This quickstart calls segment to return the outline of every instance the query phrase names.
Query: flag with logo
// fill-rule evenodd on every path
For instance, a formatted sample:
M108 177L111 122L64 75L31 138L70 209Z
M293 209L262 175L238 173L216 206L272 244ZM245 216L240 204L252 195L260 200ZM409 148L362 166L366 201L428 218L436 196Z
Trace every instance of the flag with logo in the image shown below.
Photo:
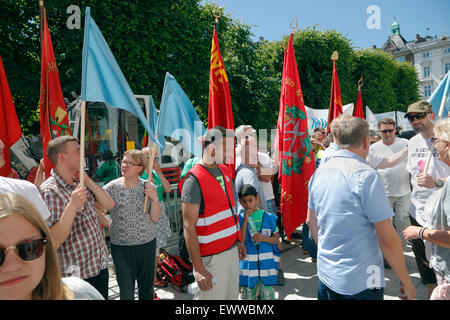
M47 145L52 139L59 136L71 134L68 119L68 115L61 87L58 70L56 62L52 43L46 17L46 12L44 7L40 5L40 23L41 45L41 73L40 96L40 127L43 144L43 150L45 169L45 177L48 178L53 165L47 155Z
M281 106L278 121L281 124L279 134L280 140L279 150L281 195L280 200L282 221L286 234L289 238L296 228L306 221L307 211L308 187L309 180L313 173L315 168L314 154L310 142L309 138L307 118L293 44L292 33L289 40L282 81Z
M211 50L210 69L209 94L208 123L208 129L218 126L220 126L234 131L234 126L233 113L229 88L229 83L225 68L221 54L216 28L214 27ZM232 174L233 179L235 174L235 157L232 159L227 159L226 164Z
M5 163L0 169L0 176L6 177L11 173L10 156L9 148L19 140L22 135L20 124L16 112L12 97L1 57L0 58L0 140L4 143L3 156Z

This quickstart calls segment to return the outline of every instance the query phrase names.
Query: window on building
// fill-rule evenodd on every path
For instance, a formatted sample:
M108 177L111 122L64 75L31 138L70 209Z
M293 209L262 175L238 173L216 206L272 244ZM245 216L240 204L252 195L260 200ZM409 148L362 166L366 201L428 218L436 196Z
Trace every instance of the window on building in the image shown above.
M424 97L430 97L431 95L431 85L424 85Z
M448 71L449 73L450 69L450 62L446 62L444 65L444 70L445 70L444 74L447 74Z
M448 47L444 49L444 54L450 54L450 47Z
M423 69L423 74L424 78L429 77L430 77L431 73L431 69L430 71L431 67L429 66L424 66Z
M424 54L423 52L423 58L428 58L429 56L429 52L425 52Z
M406 61L406 57L404 56L400 56L402 57L398 57L397 60L400 62L405 62Z

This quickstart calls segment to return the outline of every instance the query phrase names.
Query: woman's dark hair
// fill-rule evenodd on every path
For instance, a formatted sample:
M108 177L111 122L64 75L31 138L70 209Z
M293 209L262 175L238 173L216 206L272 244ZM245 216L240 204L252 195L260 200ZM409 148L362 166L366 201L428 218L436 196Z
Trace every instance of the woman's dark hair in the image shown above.
M245 184L239 189L238 196L239 199L243 198L244 196L253 195L255 198L258 194L258 193L255 188L251 185L249 184Z

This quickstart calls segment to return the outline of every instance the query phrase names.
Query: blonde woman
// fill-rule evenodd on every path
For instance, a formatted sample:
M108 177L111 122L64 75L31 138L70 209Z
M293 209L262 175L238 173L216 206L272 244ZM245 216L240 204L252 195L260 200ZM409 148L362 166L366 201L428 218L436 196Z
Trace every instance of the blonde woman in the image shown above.
M165 201L166 199L165 193L171 193L171 188L170 184L164 176L158 161L158 157L155 157L153 164L152 173L152 178L151 183L155 186L158 196L159 201L161 208L161 216L156 225L156 230L157 234L156 241L155 274L156 276L156 269L159 262L159 250L167 245L167 241L172 232L170 227L170 223L169 218L166 213ZM148 163L151 152L150 148L144 147L142 150L144 161ZM150 171L148 167L141 177L141 179L148 181L149 173ZM155 283L158 287L164 285L159 281L155 279ZM155 292L154 298L158 299Z
M417 226L409 226L402 232L406 240L419 239L425 240L432 243L432 254L430 260L430 265L434 270L438 285L431 294L431 300L450 300L450 184L448 177L442 180L441 188L434 192L440 192L439 198L433 207L434 211L428 218L428 226L419 227ZM438 159L450 167L450 118L439 120L435 127L432 142L438 154Z
M161 211L157 193L154 187L140 178L147 167L141 151L133 149L125 152L121 164L121 170L122 176L108 183L103 187L115 202L115 207L109 211L111 219L110 230L111 252L115 268L117 280L119 287L121 300L134 300L135 281L137 280L139 291L139 300L152 300L155 262L156 232L156 222L160 219ZM143 212L146 194L149 198L146 212Z
M97 290L82 279L72 277L61 279L55 251L48 227L36 208L26 198L14 193L2 193L0 197L0 300L10 299L15 300L64 300L75 299L104 300Z

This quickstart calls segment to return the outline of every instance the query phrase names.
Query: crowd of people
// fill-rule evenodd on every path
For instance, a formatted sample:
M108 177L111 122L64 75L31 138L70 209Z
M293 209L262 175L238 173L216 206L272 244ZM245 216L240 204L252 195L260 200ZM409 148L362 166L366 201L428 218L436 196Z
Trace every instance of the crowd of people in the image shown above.
M396 122L392 119L381 119L378 124L380 140L372 141L366 120L342 114L331 123L329 136L323 129L316 129L311 137L317 168L310 180L307 219L302 228L302 248L317 265L318 282L317 295L319 300L383 299L385 283L384 268L391 268L400 280L401 299L414 299L416 291L406 266L403 254L411 244L422 282L427 285L430 299L450 299L450 188L447 179L450 169L450 118L439 120L436 124L430 103L419 101L409 106L406 116L417 134L409 141L396 136ZM157 161L149 168L150 149L125 151L119 166L110 153L105 153L105 163L92 178L84 173L84 185L80 184L80 145L76 137L64 136L51 140L46 151L54 167L44 181L42 160L34 183L0 176L0 299L108 299L109 272L107 267L109 252L103 228L109 228L111 254L122 300L134 300L137 281L139 300L155 300L154 284L160 249L166 246L170 228L165 206L165 193L172 190ZM200 289L193 297L197 300L221 299L226 300L275 300L274 286L284 284L282 260L282 241L285 237L278 208L280 188L277 184L278 154L269 155L258 150L256 130L244 124L233 131L220 127L211 128L202 138L203 154L186 162L179 184L185 243L193 266L193 275ZM226 162L236 155L234 176ZM0 167L4 165L3 144L0 140ZM101 188L95 181L105 182Z

